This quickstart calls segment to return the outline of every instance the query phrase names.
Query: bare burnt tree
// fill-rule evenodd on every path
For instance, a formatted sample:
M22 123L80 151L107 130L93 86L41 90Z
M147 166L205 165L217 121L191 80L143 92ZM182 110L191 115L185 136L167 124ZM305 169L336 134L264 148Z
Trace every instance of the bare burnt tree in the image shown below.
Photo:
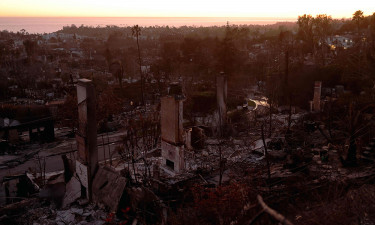
M365 116L363 115L366 111L375 107L375 104L371 103L363 104L352 100L349 104L348 113L345 119L346 128L348 137L347 140L349 144L346 161L344 165L350 166L357 165L357 153L358 151L357 140L367 132L367 128L375 122L372 120L370 121L365 119Z
M137 172L135 164L141 160L144 164L144 174L143 172L144 181L152 175L150 170L151 164L147 158L147 154L152 150L156 149L160 140L160 125L159 121L158 116L153 115L143 119L141 115L138 121L133 120L129 122L129 124L126 128L126 134L122 138L122 146L118 151L122 159L126 162L131 162L132 166L133 174L137 183Z
M287 99L287 102L289 106L288 125L288 126L287 130L289 133L291 125L292 105L292 92L290 84L289 74L289 70L290 54L293 47L294 38L291 32L289 31L284 31L286 32L281 32L279 36L280 47L282 52L284 52L285 59L285 63L284 68L285 66L284 78L282 84L283 88L282 89L284 98Z
M272 130L275 128L272 126L273 120L273 111L275 107L277 104L277 100L280 93L278 92L280 92L278 88L278 87L270 82L267 82L267 95L268 99L267 102L269 106L269 110L268 117L269 115L268 123L269 121L268 137L270 138L272 135Z
M266 159L267 167L267 172L268 178L270 181L271 176L270 169L269 157L268 156L267 144L265 140L264 129L265 123L264 121L261 125L261 135L264 148L264 154Z

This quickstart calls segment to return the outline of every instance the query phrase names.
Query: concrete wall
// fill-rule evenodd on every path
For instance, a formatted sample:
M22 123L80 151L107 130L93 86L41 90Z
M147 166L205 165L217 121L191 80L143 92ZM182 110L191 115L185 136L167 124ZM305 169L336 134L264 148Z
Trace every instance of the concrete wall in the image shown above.
M183 142L183 137L182 139L183 131L183 104L182 100L177 100L172 96L168 96L161 98L161 132L162 140L171 143L179 144Z
M96 119L96 98L95 89L93 84L91 80L83 79L79 79L77 85L78 114L78 130L76 136L77 145L78 151L78 157L76 165L76 172L81 181L81 183L87 190L87 196L91 201L92 197L91 187L93 178L98 166L97 132Z
M174 171L178 173L184 169L184 158L183 119L183 100L175 96L166 96L161 99L161 134L162 140L161 144L163 161L163 166ZM170 165L173 164L173 166Z

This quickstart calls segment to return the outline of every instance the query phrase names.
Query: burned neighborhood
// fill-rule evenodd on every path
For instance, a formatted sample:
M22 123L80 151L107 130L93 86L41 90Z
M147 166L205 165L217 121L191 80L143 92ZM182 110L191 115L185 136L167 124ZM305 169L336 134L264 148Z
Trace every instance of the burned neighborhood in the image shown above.
M359 9L347 19L339 19L323 14L312 16L308 14L301 15L294 21L282 21L263 24L242 24L238 21L215 25L195 26L109 25L103 26L69 25L50 33L2 30L0 36L0 224L231 224L375 224L375 14L366 15Z

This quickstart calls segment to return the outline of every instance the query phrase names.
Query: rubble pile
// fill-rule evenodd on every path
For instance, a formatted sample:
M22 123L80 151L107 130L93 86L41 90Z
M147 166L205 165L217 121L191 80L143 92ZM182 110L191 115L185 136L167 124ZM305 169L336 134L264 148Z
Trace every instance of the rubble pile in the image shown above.
M17 214L13 216L12 214L5 214L0 218L0 222L4 224L35 224L33 225L42 224L57 224L61 225L86 224L93 224L98 225L105 224L108 213L103 209L101 209L96 206L92 204L84 206L75 205L66 209L58 209L55 204L47 201L41 201L43 202L31 203L25 206L22 214Z

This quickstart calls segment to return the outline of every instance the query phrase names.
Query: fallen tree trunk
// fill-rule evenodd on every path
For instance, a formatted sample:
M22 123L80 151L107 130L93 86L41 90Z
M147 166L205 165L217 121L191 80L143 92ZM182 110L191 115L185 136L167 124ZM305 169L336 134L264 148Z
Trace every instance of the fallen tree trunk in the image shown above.
M259 203L262 207L265 212L269 214L277 220L281 222L283 224L289 225L293 225L293 223L292 223L288 220L281 214L276 211L265 204L262 197L259 194L257 197Z

